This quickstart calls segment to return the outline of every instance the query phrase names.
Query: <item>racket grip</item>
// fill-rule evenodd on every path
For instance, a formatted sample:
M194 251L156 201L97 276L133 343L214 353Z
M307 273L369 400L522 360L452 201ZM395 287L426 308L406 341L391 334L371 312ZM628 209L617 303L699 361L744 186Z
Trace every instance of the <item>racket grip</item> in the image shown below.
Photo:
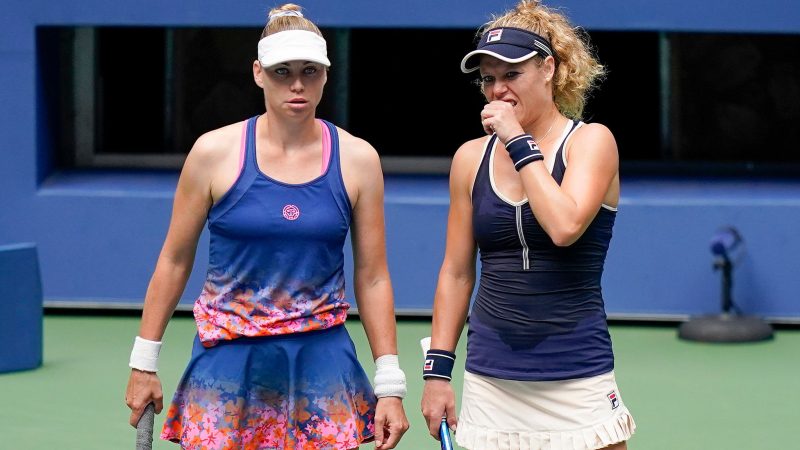
M154 419L154 403L149 403L146 407L137 424L136 433L136 450L152 450Z
M453 450L453 446L446 417L443 417L439 429L439 434L441 446L441 450Z

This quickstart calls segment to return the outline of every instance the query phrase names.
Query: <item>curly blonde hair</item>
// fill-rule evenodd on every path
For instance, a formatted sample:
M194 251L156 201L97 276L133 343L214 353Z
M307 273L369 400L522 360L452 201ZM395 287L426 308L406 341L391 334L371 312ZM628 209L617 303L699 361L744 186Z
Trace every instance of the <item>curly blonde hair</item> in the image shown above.
M491 29L501 27L514 27L528 30L548 39L555 54L556 67L553 79L553 99L559 111L569 118L580 119L589 93L605 75L605 68L595 58L586 31L571 24L565 15L554 9L542 5L540 0L521 0L513 10L509 10L500 15L493 15L491 20L479 29L479 37Z
M315 24L303 16L287 15L272 17L275 14L287 11L293 11L301 13L302 7L292 3L287 3L273 8L269 11L266 25L262 31L261 38L283 31L292 30L301 30L310 31L322 36L321 32Z

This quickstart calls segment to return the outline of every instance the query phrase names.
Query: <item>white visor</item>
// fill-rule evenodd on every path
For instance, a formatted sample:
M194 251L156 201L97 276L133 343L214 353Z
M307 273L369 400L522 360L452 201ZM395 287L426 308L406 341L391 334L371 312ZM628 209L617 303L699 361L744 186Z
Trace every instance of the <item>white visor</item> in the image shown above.
M320 36L313 32L304 30L286 30L262 38L258 44L258 59L263 68L290 61L309 61L321 64L327 67L331 65L327 55L326 41Z

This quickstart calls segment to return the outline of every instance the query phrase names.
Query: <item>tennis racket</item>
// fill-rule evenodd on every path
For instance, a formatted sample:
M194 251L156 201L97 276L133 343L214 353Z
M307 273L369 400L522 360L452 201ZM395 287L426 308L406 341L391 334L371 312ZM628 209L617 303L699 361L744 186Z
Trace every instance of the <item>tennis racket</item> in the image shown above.
M137 424L136 433L136 450L152 450L154 419L155 412L153 403L149 403L146 407Z
M439 436L440 438L441 450L453 450L453 446L451 437L449 429L447 422L447 416L443 416L439 428ZM422 349L423 357L424 359L427 354L427 352L430 348L431 337L426 337L420 340L420 345Z

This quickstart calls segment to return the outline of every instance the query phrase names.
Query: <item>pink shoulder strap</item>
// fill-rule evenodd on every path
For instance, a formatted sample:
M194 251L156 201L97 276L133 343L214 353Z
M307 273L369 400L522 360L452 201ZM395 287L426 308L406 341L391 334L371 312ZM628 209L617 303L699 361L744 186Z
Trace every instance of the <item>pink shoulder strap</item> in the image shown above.
M327 171L329 164L330 160L331 148L331 136L330 131L328 127L323 121L319 120L322 130L322 142L323 146L322 161L322 165L321 174L323 174Z

